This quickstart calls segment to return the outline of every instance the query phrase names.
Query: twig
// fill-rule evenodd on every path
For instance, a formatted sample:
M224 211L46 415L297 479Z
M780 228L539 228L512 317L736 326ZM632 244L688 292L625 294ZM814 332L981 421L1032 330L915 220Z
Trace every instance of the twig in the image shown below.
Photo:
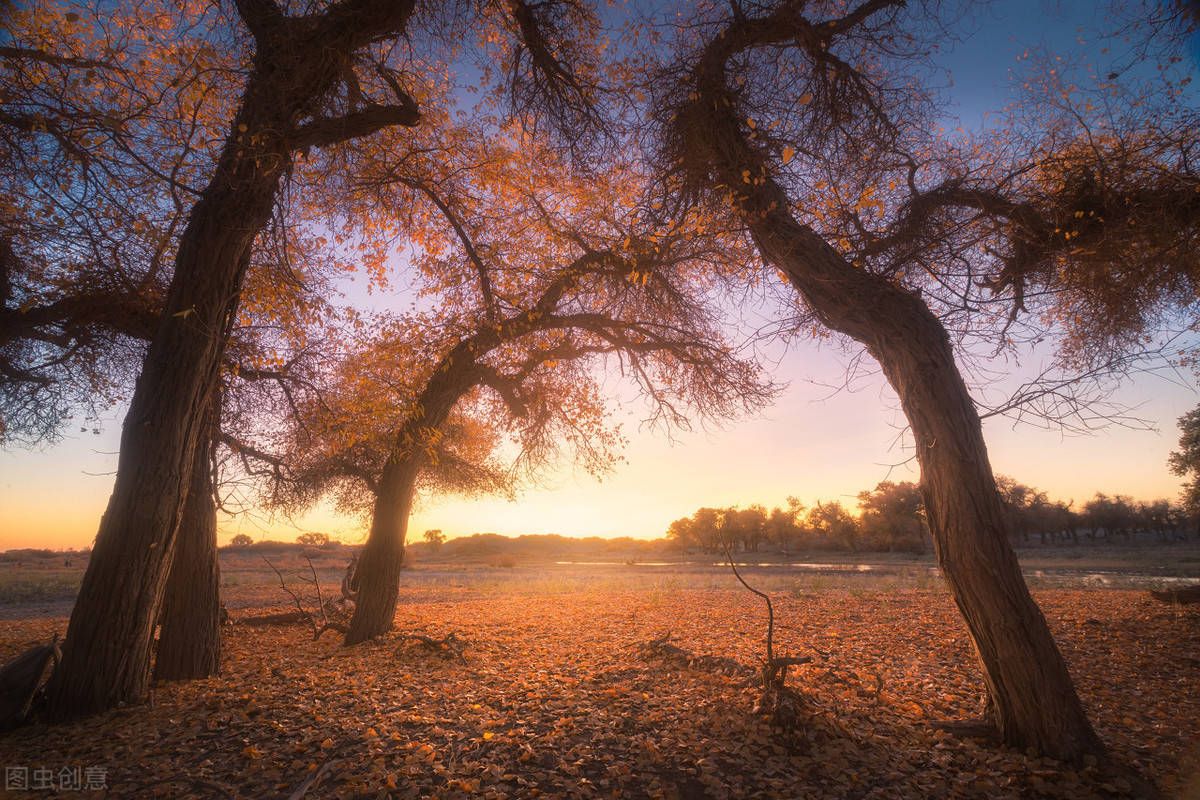
M324 775L330 770L334 763L333 753L320 765L320 767L307 777L288 798L288 800L301 800L310 790L314 788Z
M318 606L321 610L322 616L327 625L329 623L325 608L322 593L320 588L319 579L311 560L308 556L304 556L313 577L313 582L317 592Z
M288 586L280 570L263 555L263 559L268 564L278 577L281 586L287 594L291 596L298 610L298 621L308 621L312 627L313 641L317 641L324 632L331 630L343 633L347 633L347 627L337 622L333 622L329 620L324 604L318 576L310 558L305 556L316 592L321 616L321 624L318 624L315 614L306 610L300 596ZM258 618L262 622L289 621L285 615L269 615L269 618ZM307 579L301 574L297 576L308 583Z
M765 600L768 612L768 628L766 642L767 663L771 663L775 661L773 653L773 640L774 618L772 602L769 596L749 585L739 573L733 560L729 542L725 540L723 544L729 564L734 574L744 587Z
M312 620L312 615L306 611L299 596L288 586L280 570L264 556L261 557L275 573L280 583L281 587L294 601L300 614Z

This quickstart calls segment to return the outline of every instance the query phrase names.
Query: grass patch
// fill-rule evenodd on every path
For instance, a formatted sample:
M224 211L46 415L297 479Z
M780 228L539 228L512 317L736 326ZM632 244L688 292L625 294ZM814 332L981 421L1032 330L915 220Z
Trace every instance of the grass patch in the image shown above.
M0 603L6 604L73 600L78 593L82 577L82 571L61 572L33 571L28 572L11 569L0 570Z

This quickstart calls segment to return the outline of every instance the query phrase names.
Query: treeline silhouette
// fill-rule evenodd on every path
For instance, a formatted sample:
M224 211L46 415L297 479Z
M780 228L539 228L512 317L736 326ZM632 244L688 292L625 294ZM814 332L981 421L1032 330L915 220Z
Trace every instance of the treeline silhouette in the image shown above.
M917 483L883 481L872 490L858 493L858 515L853 514L838 501L820 501L808 508L791 496L786 507L767 508L757 504L742 508L699 508L693 515L671 522L666 537L679 547L720 554L727 545L736 552L757 552L770 549L784 553L815 550L923 553L933 548ZM1142 503L1124 495L1108 495L1099 492L1077 509L1072 501L1049 500L1047 493L1005 476L997 476L996 484L1011 524L1010 535L1015 545L1093 542L1109 540L1131 541L1138 536L1164 542L1184 539L1198 526L1181 505L1162 499Z

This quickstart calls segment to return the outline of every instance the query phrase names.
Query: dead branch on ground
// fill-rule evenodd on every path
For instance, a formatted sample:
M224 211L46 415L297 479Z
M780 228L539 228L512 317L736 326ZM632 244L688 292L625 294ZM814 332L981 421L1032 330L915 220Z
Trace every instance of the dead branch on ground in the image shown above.
M309 556L304 556L311 577L304 575L302 571L296 574L297 579L314 587L317 601L316 607L320 615L320 621L315 613L308 611L299 593L289 586L282 573L270 560L263 555L263 559L275 573L283 590L291 597L297 608L296 621L307 621L312 625L313 641L318 640L322 634L329 630L346 633L348 627L342 622L329 620L327 607L321 589L317 574Z
M1184 605L1196 603L1200 603L1200 585L1192 585L1194 586L1159 591L1151 590L1150 593L1153 598L1163 603Z
M462 663L467 663L463 650L466 642L458 637L454 631L441 639L437 639L421 634L409 633L401 637L402 644L395 652L399 653L410 645L416 644L433 653L447 660L456 660Z
M696 655L670 642L671 635L669 631L661 636L635 646L644 656L658 658L685 666L732 676L736 675L749 676L756 673L755 669L731 658L707 654Z

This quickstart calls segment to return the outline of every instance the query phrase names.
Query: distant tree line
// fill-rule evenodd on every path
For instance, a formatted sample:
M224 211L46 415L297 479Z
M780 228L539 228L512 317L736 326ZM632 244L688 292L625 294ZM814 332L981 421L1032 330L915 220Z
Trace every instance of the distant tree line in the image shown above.
M785 553L820 550L924 553L932 546L922 496L916 483L883 481L872 490L859 492L857 516L837 501L820 501L807 508L797 498L789 496L787 506L768 509L758 503L744 508L699 508L692 516L672 521L666 537L680 548L696 548L709 553L722 553L727 545L735 552L760 552L763 547ZM1076 510L1072 501L1049 501L1047 493L1005 476L996 476L997 487L1008 519L1011 540L1018 545L1122 539L1129 541L1137 534L1151 534L1159 541L1167 542L1183 539L1196 527L1194 518L1182 506L1163 499L1140 503L1124 495L1098 493Z
M1153 534L1156 539L1167 542L1186 538L1188 531L1196 529L1195 519L1183 506L1164 499L1149 501L1136 501L1125 495L1108 495L1098 492L1077 511L1071 502L1049 501L1045 492L1019 483L1006 476L997 476L997 486L1011 523L1012 537L1017 544L1025 544L1035 540L1043 544L1062 542L1079 543L1081 539L1093 541L1112 539L1130 540L1137 534Z

